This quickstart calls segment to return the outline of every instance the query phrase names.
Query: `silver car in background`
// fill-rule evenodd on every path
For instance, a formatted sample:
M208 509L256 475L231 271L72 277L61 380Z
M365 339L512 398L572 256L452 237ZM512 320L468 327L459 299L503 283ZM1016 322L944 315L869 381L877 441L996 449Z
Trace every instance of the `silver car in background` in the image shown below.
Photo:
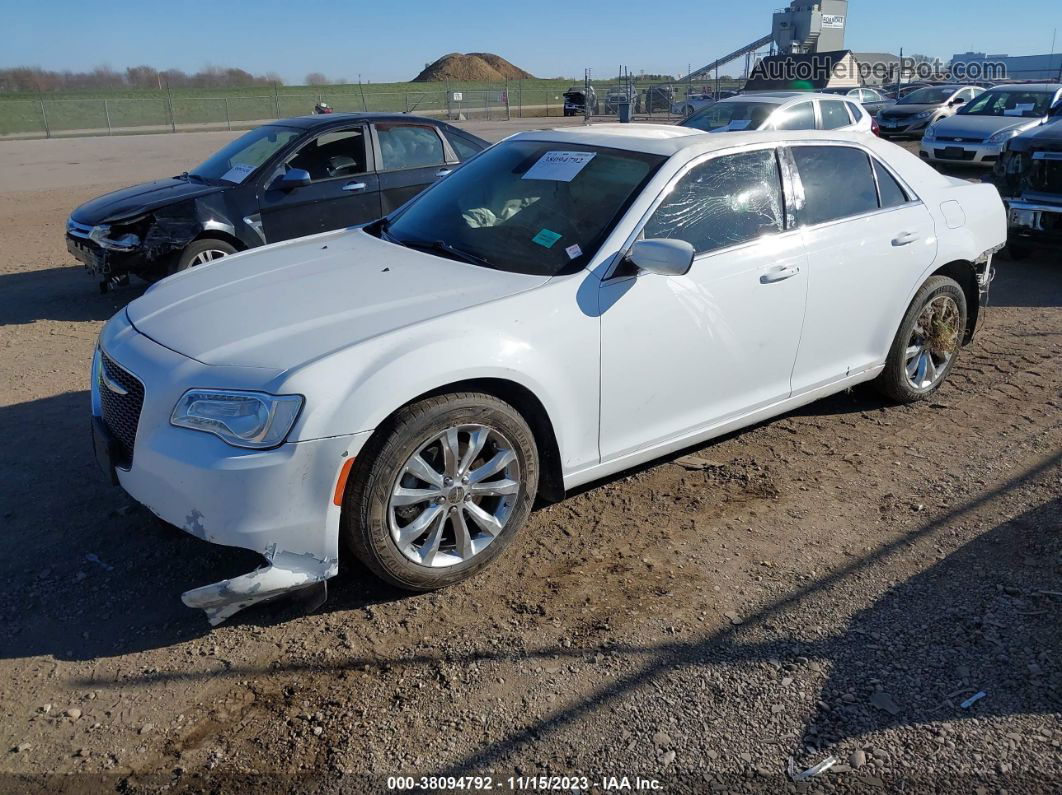
M714 133L737 131L770 130L841 130L871 132L872 124L870 115L854 100L820 93L783 91L745 94L724 99L709 105L681 122L680 126L688 127Z
M991 166L998 160L1010 139L1046 121L1052 108L1062 101L1062 83L1001 85L984 92L953 116L939 121L926 130L920 146L920 156L927 161Z
M941 119L953 115L963 105L985 91L982 87L956 84L924 87L904 95L892 106L881 110L876 116L882 137L899 136L920 136L928 126Z

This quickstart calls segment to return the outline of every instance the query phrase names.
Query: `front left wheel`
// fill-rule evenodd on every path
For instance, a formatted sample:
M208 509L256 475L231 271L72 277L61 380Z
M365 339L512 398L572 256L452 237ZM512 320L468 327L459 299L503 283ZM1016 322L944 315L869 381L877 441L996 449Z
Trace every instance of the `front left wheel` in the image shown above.
M529 516L538 485L539 459L534 437L524 418L510 405L487 393L457 393L428 398L403 408L384 424L359 455L344 504L342 534L354 554L381 579L408 591L429 591L472 577L499 556Z

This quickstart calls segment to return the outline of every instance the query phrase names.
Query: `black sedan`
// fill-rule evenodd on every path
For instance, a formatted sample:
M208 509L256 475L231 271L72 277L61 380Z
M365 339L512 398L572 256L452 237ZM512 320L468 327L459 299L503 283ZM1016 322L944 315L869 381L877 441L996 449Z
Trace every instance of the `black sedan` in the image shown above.
M70 213L66 234L68 250L99 278L102 291L134 274L151 281L235 252L287 239L364 223L384 216L490 144L441 121L402 114L368 114L356 113L297 117L258 127L233 141L197 167L178 176L122 189L85 203Z

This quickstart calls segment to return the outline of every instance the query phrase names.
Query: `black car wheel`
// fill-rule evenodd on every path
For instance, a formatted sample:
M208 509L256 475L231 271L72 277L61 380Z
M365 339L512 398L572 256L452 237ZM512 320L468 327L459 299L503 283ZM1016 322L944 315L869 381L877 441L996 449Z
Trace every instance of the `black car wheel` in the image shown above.
M215 238L203 238L194 241L187 246L174 261L169 271L172 274L198 266L231 254L236 253L237 249L228 242Z

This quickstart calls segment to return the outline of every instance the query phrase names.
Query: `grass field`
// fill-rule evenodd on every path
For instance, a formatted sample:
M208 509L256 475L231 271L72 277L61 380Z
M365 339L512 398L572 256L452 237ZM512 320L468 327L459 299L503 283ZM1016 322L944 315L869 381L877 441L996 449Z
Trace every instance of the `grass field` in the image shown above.
M198 125L219 128L245 126L250 123L310 113L316 101L323 100L339 111L383 111L433 113L450 111L480 118L504 118L506 114L514 116L560 115L563 91L582 79L529 80L501 82L457 81L430 83L384 83L317 86L268 86L213 89L129 90L48 93L37 97L20 94L0 94L0 136L94 133L113 131L130 132ZM594 82L600 99L606 94L608 80ZM448 100L456 91L464 95L461 101ZM684 94L686 86L676 85L676 95Z

